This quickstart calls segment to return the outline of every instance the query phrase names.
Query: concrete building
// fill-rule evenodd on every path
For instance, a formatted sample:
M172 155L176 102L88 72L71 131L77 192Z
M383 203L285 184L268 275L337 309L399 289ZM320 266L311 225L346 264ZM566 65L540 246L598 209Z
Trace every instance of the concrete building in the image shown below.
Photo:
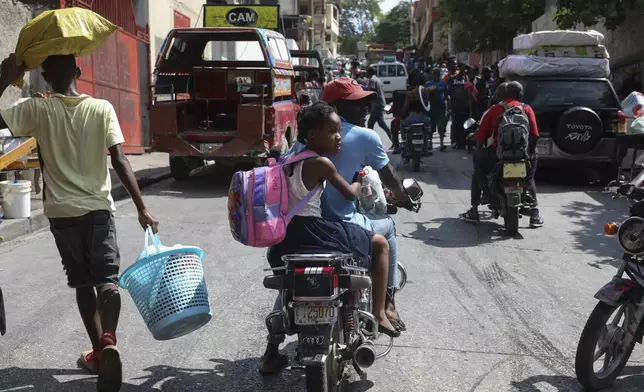
M139 0L133 2L135 8L137 23L140 25L149 25L150 45L149 43L150 57L150 69L154 70L154 65L162 43L169 31L174 28L199 27L203 27L203 15L202 10L205 0Z
M337 56L339 29L339 22L340 14L339 1L323 0L300 0L300 7L306 9L312 15L311 48L318 51L322 58L333 58Z
M451 51L449 36L448 32L443 24L437 22L440 15L439 10L439 0L419 0L413 11L412 32L413 30L412 38L418 49L418 53L433 59L440 59L446 57Z
M0 34L3 38L0 42L0 61L7 57L10 53L14 52L16 44L21 28L29 21L33 18L33 11L36 7L33 5L26 4L9 0L0 0L0 15L2 15L2 23L0 23ZM21 90L14 87L9 87L0 100L0 109L6 109L19 99L30 94L32 88L30 82L28 75L25 79L25 87Z

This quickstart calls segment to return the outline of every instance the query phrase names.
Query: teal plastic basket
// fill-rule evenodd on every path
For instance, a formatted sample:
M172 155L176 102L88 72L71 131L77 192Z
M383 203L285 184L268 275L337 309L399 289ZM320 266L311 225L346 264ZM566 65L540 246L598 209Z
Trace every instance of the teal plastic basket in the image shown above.
M177 246L170 248L162 246L159 239L149 228L146 232L145 249L137 261L123 272L119 281L120 286L128 291L138 310L154 338L158 340L169 340L191 333L208 323L212 318L202 261L205 253L200 248L188 246ZM148 237L152 238L153 246L148 247ZM153 251L149 252L150 247Z

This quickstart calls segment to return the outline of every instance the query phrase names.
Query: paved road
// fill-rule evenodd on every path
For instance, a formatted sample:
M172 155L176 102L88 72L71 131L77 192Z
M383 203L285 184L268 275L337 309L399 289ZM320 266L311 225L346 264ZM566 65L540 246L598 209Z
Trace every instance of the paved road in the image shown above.
M419 215L403 211L395 218L399 232L400 257L410 271L410 282L399 298L399 306L409 328L388 357L369 370L369 381L352 383L352 391L413 391L424 392L581 391L574 378L573 359L579 334L595 302L591 296L614 272L614 259L619 253L615 241L601 234L603 222L624 215L627 205L589 186L540 185L540 202L546 226L536 230L525 228L527 221L522 221L521 238L511 239L504 237L497 221L486 220L477 227L458 220L456 215L468 208L471 161L465 153L449 150L425 160L421 173L415 175L425 188L424 205ZM145 192L149 208L162 222L162 238L168 243L199 244L205 251L210 298L216 314L212 322L202 330L174 341L158 342L151 337L126 292L119 336L126 367L124 392L154 391L301 391L305 387L302 372L289 370L274 378L262 379L257 372L257 363L265 342L263 321L272 304L273 294L261 287L265 251L241 246L231 240L226 217L227 182L207 173L189 183L163 182ZM51 236L45 231L0 246L0 284L5 291L10 332L0 339L0 391L89 391L94 380L74 367L79 352L87 347L87 340L74 304L74 293L63 284L63 275ZM143 237L131 202L120 202L117 223L124 267L132 263L141 250ZM643 363L642 350L638 347L625 373L630 375L616 385L614 391L641 391Z

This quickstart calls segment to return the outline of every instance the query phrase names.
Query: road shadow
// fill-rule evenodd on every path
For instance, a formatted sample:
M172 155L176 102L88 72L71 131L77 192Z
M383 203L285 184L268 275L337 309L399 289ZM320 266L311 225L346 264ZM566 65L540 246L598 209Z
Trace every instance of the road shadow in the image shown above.
M629 216L629 204L626 200L612 199L612 194L605 192L586 192L588 196L592 198L595 202L574 201L562 206L558 213L567 218L571 227L570 232L573 238L571 245L573 249L599 257L600 261L593 261L592 266L599 268L603 265L611 265L615 267L619 266L621 251L616 236L606 236L603 231L605 223L612 222L621 222Z
M288 367L275 375L263 377L258 372L259 357L251 357L232 361L225 359L209 359L213 367L199 368L187 368L162 365L149 367L142 370L143 375L125 380L120 392L148 392L152 390L166 392L199 392L206 391L229 392L256 392L263 391L286 392L298 392L306 389L305 372L301 369ZM0 370L0 390L34 390L40 392L58 391L75 392L84 392L96 389L96 376L90 376L82 369L33 369L13 367ZM368 380L359 380L357 375L350 372L349 378L346 382L347 392L366 392L373 387L374 383ZM289 355L292 365L296 342L292 342L284 347L283 352Z
M581 386L575 377L560 375L556 376L550 375L535 375L518 382L512 382L511 385L516 388L518 392L541 392L544 384L551 387L555 387L557 392L586 392L587 390ZM615 381L610 388L602 390L606 392L630 392L641 391L644 384L644 367L640 366L627 366L623 370L619 379Z
M416 228L408 234L399 234L404 237L421 241L428 245L435 246L442 248L453 248L474 247L483 244L524 239L521 233L514 237L507 235L503 227L498 221L493 219L491 213L487 211L480 211L481 222L477 223L470 223L456 217L446 217L433 219L427 222L408 222L405 224L415 224ZM526 218L520 221L525 224L519 230L532 230L526 226L528 222Z
M194 199L199 198L214 198L227 196L229 190L230 182L235 171L229 168L217 168L214 166L208 166L194 173L189 179L182 181L171 180L170 185L165 187L152 187L147 189L145 194L159 196Z

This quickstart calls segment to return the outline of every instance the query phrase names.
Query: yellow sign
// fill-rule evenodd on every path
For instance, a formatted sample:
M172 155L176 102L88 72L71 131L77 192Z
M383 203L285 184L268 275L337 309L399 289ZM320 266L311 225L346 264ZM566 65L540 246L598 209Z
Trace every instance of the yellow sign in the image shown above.
M277 30L279 25L279 6L265 5L206 5L204 11L204 27L246 27L261 28Z

